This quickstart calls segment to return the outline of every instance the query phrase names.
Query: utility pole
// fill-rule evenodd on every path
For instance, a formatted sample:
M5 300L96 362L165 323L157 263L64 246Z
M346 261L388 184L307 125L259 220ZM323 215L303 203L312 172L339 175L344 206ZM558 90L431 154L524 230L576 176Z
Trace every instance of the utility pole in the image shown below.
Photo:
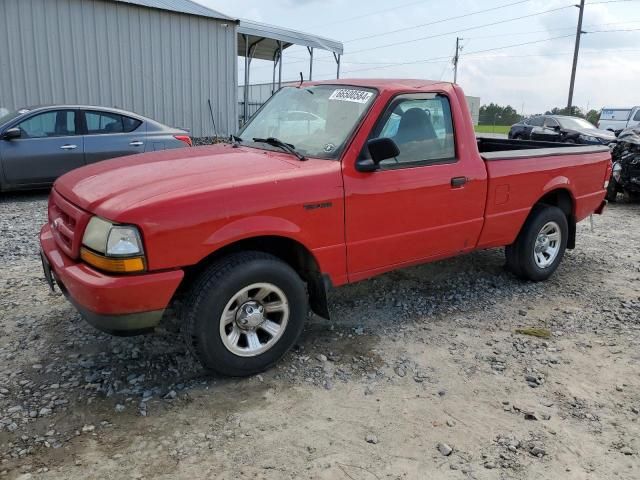
M581 35L586 32L582 32L582 26L583 16L585 4L585 0L580 0L580 5L576 5L579 9L579 13L576 36L572 69L567 107L570 114L573 100L574 87L578 58Z
M453 59L454 71L454 84L457 83L457 75L459 59L460 45L460 40L463 40L459 37L456 37L456 50L455 55Z

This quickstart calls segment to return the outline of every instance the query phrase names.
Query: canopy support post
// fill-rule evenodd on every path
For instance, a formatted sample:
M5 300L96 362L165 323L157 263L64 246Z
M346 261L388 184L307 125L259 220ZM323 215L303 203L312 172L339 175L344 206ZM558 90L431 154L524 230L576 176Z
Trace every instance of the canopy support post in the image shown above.
M313 47L307 47L308 51L310 55L309 72L309 81L312 81L313 69L313 55L314 51Z
M243 101L243 126L247 120L248 114L249 80L250 59L249 58L249 40L248 35L243 35L245 46L244 84Z
M282 85L282 67L283 55L282 57L283 52L282 41L278 41L279 59L279 67L278 82L278 89L280 89Z
M334 52L333 55L335 60L337 64L337 68L336 79L339 79L340 77L340 69L341 55Z
M278 52L279 51L275 51L273 57L273 64L272 89L271 94L272 96L275 92L276 72L276 68L279 61Z

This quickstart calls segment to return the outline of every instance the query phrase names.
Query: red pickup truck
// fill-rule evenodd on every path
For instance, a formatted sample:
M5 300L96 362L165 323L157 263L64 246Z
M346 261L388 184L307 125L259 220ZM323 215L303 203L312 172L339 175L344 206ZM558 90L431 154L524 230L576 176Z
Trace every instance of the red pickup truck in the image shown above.
M327 289L358 281L395 269L484 249L506 246L506 264L518 277L535 281L547 279L557 268L566 249L575 247L576 223L593 213L601 213L610 172L610 154L607 147L568 147L563 144L476 138L462 89L449 83L414 80L344 80L285 87L275 94L228 144L150 153L93 164L70 172L56 182L49 198L48 221L40 235L45 275L53 288L54 281L90 323L113 334L141 333L155 327L170 304L179 303L187 343L206 367L223 374L242 376L261 371L277 361L297 340L309 309L327 318Z

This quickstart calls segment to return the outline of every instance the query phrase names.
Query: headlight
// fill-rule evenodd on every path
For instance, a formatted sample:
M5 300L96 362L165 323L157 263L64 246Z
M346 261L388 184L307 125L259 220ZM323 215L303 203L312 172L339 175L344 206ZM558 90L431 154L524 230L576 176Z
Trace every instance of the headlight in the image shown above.
M600 139L596 137L588 135L580 135L579 138L584 141L594 143L601 143Z
M90 219L84 233L81 251L81 258L87 263L101 270L118 273L127 273L145 271L146 263L141 238L138 230L135 226L114 224L101 218L95 216Z
M622 167L620 163L616 162L613 166L612 176L616 182L620 183L620 182Z

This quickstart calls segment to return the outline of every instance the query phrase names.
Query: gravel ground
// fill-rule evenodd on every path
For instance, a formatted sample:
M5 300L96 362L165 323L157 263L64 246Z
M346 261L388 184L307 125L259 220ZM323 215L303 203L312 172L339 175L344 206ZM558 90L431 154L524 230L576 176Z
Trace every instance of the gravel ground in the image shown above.
M503 251L493 250L392 273L337 290L332 299L333 321L312 317L298 346L272 370L244 380L208 377L188 354L177 334L177 320L169 319L152 335L120 339L92 330L60 294L50 293L42 277L36 235L46 216L46 193L0 196L0 360L0 475L10 478L87 478L354 479L640 479L640 205L613 204L603 216L578 226L578 248L568 253L558 273L545 284L523 283L503 270ZM548 328L551 338L523 335L518 328Z

